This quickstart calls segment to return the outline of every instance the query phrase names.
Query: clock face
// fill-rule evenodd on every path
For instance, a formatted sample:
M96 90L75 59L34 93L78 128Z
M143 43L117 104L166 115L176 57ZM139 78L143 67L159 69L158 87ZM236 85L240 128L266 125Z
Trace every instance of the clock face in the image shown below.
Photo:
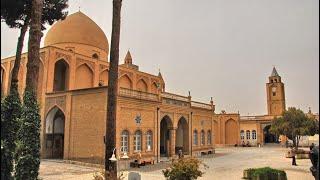
M276 87L272 87L272 92L276 92Z

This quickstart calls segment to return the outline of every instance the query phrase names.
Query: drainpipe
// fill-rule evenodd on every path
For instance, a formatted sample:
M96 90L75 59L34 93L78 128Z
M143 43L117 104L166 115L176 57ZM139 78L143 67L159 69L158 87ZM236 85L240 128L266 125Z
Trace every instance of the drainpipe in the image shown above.
M159 121L158 123L159 117L159 112L160 108L158 106L157 109L157 154L156 152L157 156L157 163L159 163L159 142L160 144L159 139L159 123L158 125Z
M193 112L191 112L191 119L190 117L191 121L190 125L191 129L191 153L190 154L192 158L193 144L193 130L192 126L193 122L193 116L192 118Z

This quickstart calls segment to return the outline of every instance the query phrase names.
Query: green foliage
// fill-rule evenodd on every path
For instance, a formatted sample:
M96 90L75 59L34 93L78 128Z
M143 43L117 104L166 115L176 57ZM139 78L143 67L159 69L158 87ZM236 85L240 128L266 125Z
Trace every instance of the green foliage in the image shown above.
M29 24L32 6L32 0L1 0L1 19L5 21L8 26L12 28L20 28L25 24ZM48 24L52 25L55 21L62 19L66 17L68 13L64 11L68 6L68 0L44 0L44 3L42 17L42 27L43 31L45 29L44 25L48 23Z
M1 105L1 179L12 179L11 172L12 174L13 168L13 158L16 146L15 143L17 136L17 132L19 128L19 119L21 115L21 103L17 89L18 88L11 87L13 88L10 94L3 99L2 98Z
M21 126L18 132L18 142L19 146L17 149L16 164L16 168L15 177L18 179L29 179L33 180L38 178L38 174L40 162L40 121L39 108L36 97L35 93L32 91L27 91L26 89L24 97L24 102L22 110L21 119Z
M308 135L312 136L313 135L319 132L318 127L319 129L319 125L318 123L314 118L310 118L302 111L293 107L289 107L288 110L283 113L282 117L276 118L273 122L270 131L274 133L287 136L288 138L293 140L294 145L297 149L298 145L298 142L301 136Z
M248 175L248 177L246 178L253 179L254 179L258 177L266 177L268 179L278 179L279 176L285 178L283 179L287 179L285 171L271 168L269 167L264 167L262 168L252 168L244 170L247 171Z
M208 167L199 160L194 158L183 158L181 159L176 160L178 161L173 161L173 162L170 168L167 169L162 171L167 180L192 180L196 179L204 174L204 172L200 171L200 165L202 165L206 168Z

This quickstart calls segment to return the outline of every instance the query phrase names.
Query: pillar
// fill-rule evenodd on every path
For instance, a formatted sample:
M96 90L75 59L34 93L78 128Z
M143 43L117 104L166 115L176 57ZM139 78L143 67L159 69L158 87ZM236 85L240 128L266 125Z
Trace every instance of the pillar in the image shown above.
M175 154L175 144L176 134L176 130L177 129L174 128L170 129L170 152L169 154L172 158Z

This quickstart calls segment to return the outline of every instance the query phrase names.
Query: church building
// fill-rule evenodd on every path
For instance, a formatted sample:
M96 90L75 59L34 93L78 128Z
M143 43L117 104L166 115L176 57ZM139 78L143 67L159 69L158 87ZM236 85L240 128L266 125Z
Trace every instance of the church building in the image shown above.
M215 146L222 146L240 144L244 141L254 145L277 141L277 137L270 134L268 130L274 117L280 116L285 109L285 95L284 86L278 73L274 68L266 86L267 94L267 106L268 114L261 116L241 116L237 113L215 113L215 106L212 98L208 98L208 102L199 102L193 101L191 95L180 95L167 92L165 81L160 72L156 75L140 71L139 66L134 64L134 58L129 51L119 66L119 83L117 109L116 138L116 153L121 156L126 154L132 159L141 154L142 158L149 158L157 162L164 158L176 157L180 149L187 156L197 156L215 153ZM109 43L105 34L97 24L83 13L79 11L68 16L65 20L56 22L47 33L44 40L44 46L40 50L40 65L37 94L40 103L41 123L41 158L50 158L76 160L88 162L104 162L104 141L106 121L106 113L109 64L108 60L109 50ZM10 78L15 56L1 59L1 92L4 97L9 91ZM27 53L23 53L19 73L19 91L21 95L25 87L26 73Z

